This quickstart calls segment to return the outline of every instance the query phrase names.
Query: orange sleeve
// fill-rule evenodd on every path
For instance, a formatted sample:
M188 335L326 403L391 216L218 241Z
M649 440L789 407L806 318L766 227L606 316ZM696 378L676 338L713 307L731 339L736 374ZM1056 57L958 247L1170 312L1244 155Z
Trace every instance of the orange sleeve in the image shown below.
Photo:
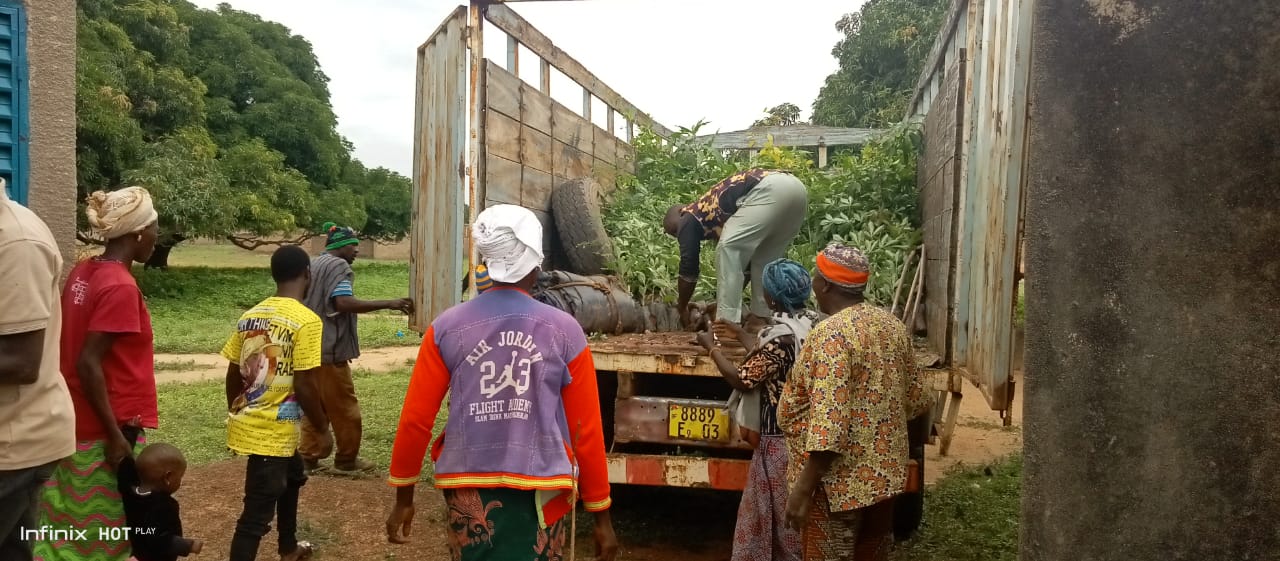
M419 481L427 449L430 443L436 418L449 385L449 375L434 339L434 327L424 333L423 340L407 391L394 441L388 482L393 487L413 485Z
M589 347L569 363L571 382L561 391L573 449L573 453L579 464L579 489L586 511L593 512L605 511L611 506L610 489L601 414L594 363Z

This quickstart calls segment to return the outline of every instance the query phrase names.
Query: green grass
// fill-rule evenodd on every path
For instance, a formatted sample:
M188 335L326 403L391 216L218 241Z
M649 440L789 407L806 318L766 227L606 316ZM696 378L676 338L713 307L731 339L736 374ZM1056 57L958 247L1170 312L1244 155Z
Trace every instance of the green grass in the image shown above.
M171 267L168 271L144 270L139 267L134 270L152 316L156 351L163 353L218 353L230 334L239 316L258 302L274 293L274 285L268 269L252 267L219 268L197 267ZM401 298L408 294L408 265L401 263L356 261L355 266L355 291L358 298L369 300ZM415 345L421 340L407 328L407 317L397 312L380 312L360 316L359 332L362 348Z
M176 246L170 256L169 265L177 267L257 268L269 268L270 253L243 250L229 243L203 243L186 243Z
M1019 454L988 465L951 472L926 493L924 519L919 533L909 541L898 546L893 556L893 561L1016 561L1018 557L1018 538L1022 460Z
M153 369L157 372L180 371L187 371L197 368L197 363L193 360L178 360L174 361L166 361L156 362Z
M159 388L160 429L148 433L148 441L170 443L182 450L192 466L232 458L226 447L226 403L224 385L220 380L186 384L166 384ZM360 455L385 469L390 463L392 446L410 376L409 370L402 370L386 374L374 374L364 371L356 371L354 378L363 418L363 431ZM424 473L429 473L431 467L428 461ZM443 421L444 406L438 424Z

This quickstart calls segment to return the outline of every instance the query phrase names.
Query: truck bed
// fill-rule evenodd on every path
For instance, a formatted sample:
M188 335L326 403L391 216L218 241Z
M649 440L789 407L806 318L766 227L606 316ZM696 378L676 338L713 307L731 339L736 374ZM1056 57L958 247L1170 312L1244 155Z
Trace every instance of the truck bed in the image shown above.
M696 332L663 332L661 333L627 334L602 336L598 339L594 339L589 343L593 353L656 354L683 354L706 355L706 350L695 343Z
M719 377L719 373L707 351L695 342L696 332L660 332L654 333L613 335L591 340L589 344L597 370L621 372L673 374ZM726 355L733 359L745 356L745 349L729 347L725 349Z

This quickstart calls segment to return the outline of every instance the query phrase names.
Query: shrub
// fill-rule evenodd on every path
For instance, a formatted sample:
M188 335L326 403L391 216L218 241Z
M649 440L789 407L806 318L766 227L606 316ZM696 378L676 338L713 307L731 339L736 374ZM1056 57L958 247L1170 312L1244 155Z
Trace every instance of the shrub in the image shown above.
M691 202L716 183L742 169L760 167L786 170L796 175L809 189L809 206L804 226L788 252L791 258L812 268L817 251L833 240L851 244L865 251L873 269L867 293L871 302L888 305L905 256L922 241L915 168L920 147L919 129L910 123L897 126L855 153L836 156L827 168L818 170L806 152L767 144L754 156L722 152L695 138L703 123L680 129L666 140L645 129L633 141L636 152L635 174L620 176L617 188L604 208L605 227L615 242L614 268L637 298L674 300L679 257L675 242L661 229L661 219L670 205ZM715 254L709 243L702 255L702 275L695 298L707 300L715 293Z

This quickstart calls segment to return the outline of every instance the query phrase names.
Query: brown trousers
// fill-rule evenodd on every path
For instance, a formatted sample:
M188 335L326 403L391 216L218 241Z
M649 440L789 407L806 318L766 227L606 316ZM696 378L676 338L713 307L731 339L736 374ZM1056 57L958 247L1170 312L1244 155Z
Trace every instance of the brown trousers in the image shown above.
M302 422L301 439L299 453L306 461L318 461L334 453L335 465L353 462L357 459L362 437L362 419L349 363L323 364L316 372L320 401L332 429L334 446L326 446L327 440L308 422Z
M843 512L830 512L830 505L824 490L819 486L808 522L802 536L803 561L887 561L893 541L893 499L888 499L864 508Z

